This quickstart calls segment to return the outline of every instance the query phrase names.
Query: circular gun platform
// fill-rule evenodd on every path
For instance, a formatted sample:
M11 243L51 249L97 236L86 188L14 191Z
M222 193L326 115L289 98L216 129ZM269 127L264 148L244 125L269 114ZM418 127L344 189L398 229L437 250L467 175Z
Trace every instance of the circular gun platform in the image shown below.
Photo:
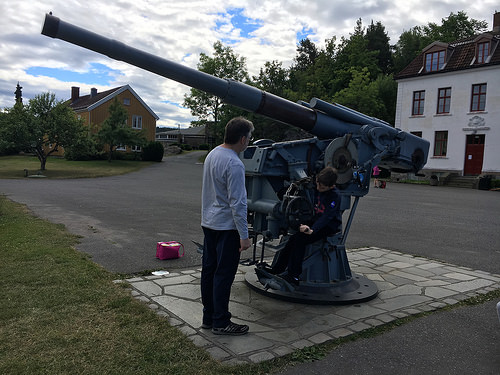
M245 280L249 287L258 292L273 298L300 303L309 304L327 305L336 304L350 304L368 301L376 297L378 293L378 289L375 283L364 276L353 274L351 279L343 281L327 283L300 282L299 286L294 286L276 276L269 278L269 282L264 286L259 280L255 272L248 272L245 276Z

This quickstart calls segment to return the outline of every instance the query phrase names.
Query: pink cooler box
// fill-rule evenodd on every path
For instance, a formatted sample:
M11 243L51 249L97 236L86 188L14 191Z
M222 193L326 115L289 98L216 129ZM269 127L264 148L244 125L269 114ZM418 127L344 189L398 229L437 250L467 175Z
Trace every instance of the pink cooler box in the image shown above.
M180 243L176 241L171 241L167 242L157 242L157 246L156 257L162 260L179 258L184 256L184 246Z

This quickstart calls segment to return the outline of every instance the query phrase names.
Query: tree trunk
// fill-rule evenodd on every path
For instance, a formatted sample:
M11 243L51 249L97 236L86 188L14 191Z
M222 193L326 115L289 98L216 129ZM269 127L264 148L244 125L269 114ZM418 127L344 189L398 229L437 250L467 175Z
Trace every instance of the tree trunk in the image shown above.
M111 162L112 159L113 147L111 144L109 148L108 158L108 162Z
M43 171L45 170L46 163L47 159L47 157L44 152L43 148L40 146L41 147L37 147L33 150L40 162L40 170Z
M40 169L41 171L45 171L46 159L46 157L42 157L40 160L41 164Z

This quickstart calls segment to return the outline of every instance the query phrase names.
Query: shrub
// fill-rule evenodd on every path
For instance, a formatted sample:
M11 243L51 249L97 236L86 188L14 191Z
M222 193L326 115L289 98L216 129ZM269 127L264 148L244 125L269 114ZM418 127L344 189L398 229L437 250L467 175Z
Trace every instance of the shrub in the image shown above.
M207 144L200 144L198 148L200 149L198 150L209 150L209 145Z
M7 144L2 143L0 139L0 156L13 155L19 153L20 151L15 145Z
M75 144L70 147L65 148L64 153L65 159L74 161L81 160L91 160L98 159L100 155L99 154L97 143L90 137L85 137L78 140Z
M154 161L161 162L164 154L164 148L162 143L157 141L153 141L148 143L143 147L141 155L143 161Z
M141 160L141 156L139 152L134 152L116 151L117 150L113 151L113 159L117 160L132 161L136 161Z

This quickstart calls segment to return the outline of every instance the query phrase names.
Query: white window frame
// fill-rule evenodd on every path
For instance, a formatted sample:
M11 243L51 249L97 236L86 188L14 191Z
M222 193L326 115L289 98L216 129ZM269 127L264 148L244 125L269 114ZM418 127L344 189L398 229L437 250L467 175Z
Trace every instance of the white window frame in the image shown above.
M142 129L142 116L137 115L133 115L132 118L132 128L135 129Z

